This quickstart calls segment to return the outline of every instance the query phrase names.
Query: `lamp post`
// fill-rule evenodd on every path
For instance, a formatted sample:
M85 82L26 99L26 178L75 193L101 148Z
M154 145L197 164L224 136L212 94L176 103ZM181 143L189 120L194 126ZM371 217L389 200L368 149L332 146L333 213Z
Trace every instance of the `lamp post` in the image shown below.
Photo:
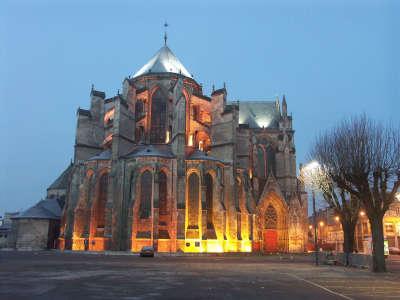
M313 212L313 216L314 234L314 239L315 257L315 263L317 267L319 265L318 256L319 251L318 247L317 230L317 222L315 198L315 192L313 188L312 190L312 194Z
M319 254L318 244L317 229L316 203L315 196L315 191L318 187L318 178L321 174L320 173L321 170L320 165L317 161L313 161L304 166L301 170L301 178L303 182L311 188L312 194L313 215L314 237L315 259L315 265L318 266L319 264L318 254Z

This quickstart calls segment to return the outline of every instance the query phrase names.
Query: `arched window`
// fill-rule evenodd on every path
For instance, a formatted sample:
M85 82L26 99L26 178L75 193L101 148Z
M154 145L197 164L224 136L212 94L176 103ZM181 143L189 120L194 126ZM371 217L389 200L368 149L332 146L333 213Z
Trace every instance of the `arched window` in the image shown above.
M143 141L144 134L144 130L142 126L138 126L137 128L136 126L135 133L135 139L137 143L138 143Z
M206 196L206 200L207 220L207 228L212 228L213 226L213 179L212 177L208 172L205 176Z
M142 100L137 100L135 104L135 117L136 121L142 119L145 114L144 113L144 104Z
M257 155L258 169L258 174L257 174L259 178L265 178L265 160L264 151L261 146L257 147Z
M159 174L158 182L159 188L159 213L160 215L164 215L168 214L167 201L167 177L166 175L162 170Z
M94 175L90 175L89 179L87 181L87 200L86 205L90 205L92 202L93 193L94 185Z
M189 189L188 196L189 196L188 203L188 224L189 228L198 228L199 205L199 178L197 174L196 173L192 173L189 177L188 184Z
M104 236L105 218L105 209L107 200L108 192L109 177L107 173L101 176L99 180L98 194L98 198L96 200L93 204L92 213L92 233L96 236Z
M275 208L271 205L269 205L266 210L265 215L265 229L277 229L277 214Z
M140 218L145 219L149 218L151 214L151 210L152 188L152 175L150 171L146 170L146 171L142 173L140 181L140 206L139 210Z
M273 174L275 177L276 175L276 166L275 157L275 153L272 147L270 146L269 145L266 151L267 169L267 174Z
M151 118L150 141L152 143L165 143L166 131L166 124L167 104L167 100L162 94L161 90L159 88L154 94L152 98L151 109Z

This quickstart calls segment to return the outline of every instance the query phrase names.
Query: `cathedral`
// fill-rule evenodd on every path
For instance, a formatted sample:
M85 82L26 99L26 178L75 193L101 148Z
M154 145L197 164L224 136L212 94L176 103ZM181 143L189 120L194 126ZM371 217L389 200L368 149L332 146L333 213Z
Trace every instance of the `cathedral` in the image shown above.
M219 252L305 252L307 237L307 196L296 175L296 160L292 116L288 114L286 96L258 101L228 101L227 88L213 89L210 96L204 94L201 86L166 44L135 74L123 80L121 92L110 98L93 86L90 95L90 109L77 109L77 122L73 164L69 168L68 186L61 218L58 245L60 249L99 251L109 250L138 252L145 246L152 246L158 252L214 253Z

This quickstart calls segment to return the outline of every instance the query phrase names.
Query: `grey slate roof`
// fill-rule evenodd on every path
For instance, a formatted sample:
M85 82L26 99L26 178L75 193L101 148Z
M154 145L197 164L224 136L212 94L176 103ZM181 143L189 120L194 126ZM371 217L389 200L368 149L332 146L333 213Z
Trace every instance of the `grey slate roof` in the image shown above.
M146 157L154 157L171 158L175 158L175 156L173 153L170 145L139 145L134 148L134 150L124 156L127 158Z
M154 73L172 73L181 74L187 77L192 77L188 71L174 54L167 46L163 46L142 68L133 75L134 78L145 74Z
M205 152L199 150L195 150L192 154L187 157L187 160L204 160L213 161L222 162L222 163L224 162L212 156L207 155Z
M103 151L96 155L88 159L89 160L110 160L111 158L111 151L110 149L106 149L108 150Z
M63 171L59 177L47 188L47 190L56 189L67 189L70 176L72 172L73 168L73 164L71 163L67 168L67 169Z
M276 105L276 101L244 101L240 100L239 103L239 124L248 124L250 128L278 128L280 116L280 112Z
M63 202L56 198L48 198L38 202L38 203L11 219L52 219L56 220L60 219L62 211Z

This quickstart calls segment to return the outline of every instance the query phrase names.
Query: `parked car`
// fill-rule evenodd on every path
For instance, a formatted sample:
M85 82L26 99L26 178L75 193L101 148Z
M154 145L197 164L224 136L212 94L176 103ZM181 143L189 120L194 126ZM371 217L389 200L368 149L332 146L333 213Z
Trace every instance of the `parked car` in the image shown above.
M140 252L140 256L143 257L154 257L154 248L151 246L146 246L142 247L142 248Z

